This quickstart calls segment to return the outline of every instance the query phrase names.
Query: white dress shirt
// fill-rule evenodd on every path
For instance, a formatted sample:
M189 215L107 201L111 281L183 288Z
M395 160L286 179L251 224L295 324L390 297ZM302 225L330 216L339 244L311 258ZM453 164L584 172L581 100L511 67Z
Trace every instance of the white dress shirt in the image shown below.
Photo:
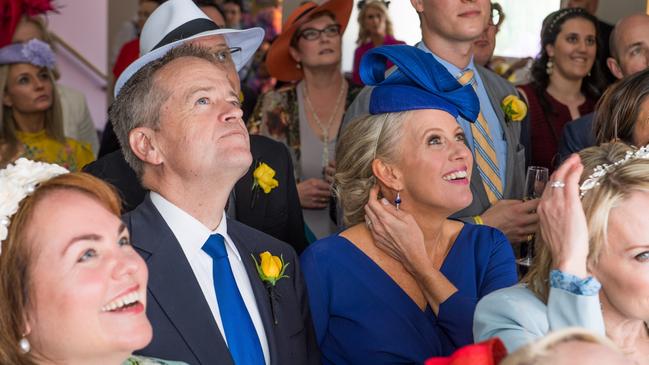
M249 278L240 254L227 232L227 220L224 212L218 227L213 232L192 216L176 206L157 193L151 191L150 196L152 202L177 239L191 267L221 333L227 344L214 286L212 263L212 258L201 248L211 234L221 234L224 238L228 258L236 283L252 321L260 342L266 365L270 362L269 348L265 331ZM245 259L253 259L246 256Z

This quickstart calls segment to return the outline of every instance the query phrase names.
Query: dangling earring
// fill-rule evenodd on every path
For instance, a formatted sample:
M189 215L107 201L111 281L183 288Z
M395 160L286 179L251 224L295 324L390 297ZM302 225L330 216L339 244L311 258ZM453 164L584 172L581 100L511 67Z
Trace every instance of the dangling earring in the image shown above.
M551 75L553 71L553 65L554 67L553 61L554 59L551 55L548 60L546 64L546 73L547 75Z
M28 353L31 349L30 343L26 337L22 337L19 342L19 345L21 352L25 354Z
M301 64L298 62L297 62L295 67L298 69L301 69Z
M402 201L401 202L400 193L398 190L397 193L395 200L396 210L400 210L400 205Z

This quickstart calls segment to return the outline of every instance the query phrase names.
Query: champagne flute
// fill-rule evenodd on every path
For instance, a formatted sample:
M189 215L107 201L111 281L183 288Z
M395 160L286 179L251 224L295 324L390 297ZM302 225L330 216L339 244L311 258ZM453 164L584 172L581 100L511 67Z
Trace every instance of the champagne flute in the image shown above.
M525 191L524 200L530 200L540 198L548 181L549 172L547 168L536 166L529 166L527 172L525 184ZM522 266L528 267L531 265L534 253L533 251L534 245L534 235L530 235L529 239L525 242L521 243L521 253L525 252L525 256L520 258L517 263Z

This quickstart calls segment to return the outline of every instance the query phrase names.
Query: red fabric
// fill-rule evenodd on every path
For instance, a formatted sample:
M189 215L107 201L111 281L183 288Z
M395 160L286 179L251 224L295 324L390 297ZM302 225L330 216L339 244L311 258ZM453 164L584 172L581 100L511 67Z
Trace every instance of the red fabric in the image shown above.
M0 48L12 43L12 39L16 28L22 16L25 15L30 17L39 15L51 11L56 11L52 0L0 0Z
M113 70L114 80L116 81L123 71L133 62L139 58L140 45L139 38L137 38L131 41L130 41L123 45L117 58Z
M551 171L554 169L555 165L559 163L558 158L558 143L563 134L563 129L566 124L572 120L568 107L560 102L545 91L544 95L546 99L550 104L553 111L548 111L548 118L546 118L542 105L540 103L539 98L531 84L519 86L524 92L528 100L528 111L530 126L531 156L531 161L530 165L546 167ZM597 100L586 98L586 101L578 107L579 112L581 116L591 113L594 109ZM556 134L556 138L553 132L553 128Z
M436 358L432 358L427 360L424 365L496 365L507 355L507 351L499 338L493 338L483 342L463 347L457 350L450 357Z
M56 11L52 0L22 0L24 5L23 10L26 15L31 17L38 15L43 14L49 11Z
M357 47L354 54L353 66L352 77L352 81L356 84L363 85L359 72L360 72L360 62L363 55L374 47L373 43L371 41ZM383 45L388 45L405 44L405 42L398 40L391 36L387 35L386 34ZM392 63L388 61L386 70L393 65Z
M22 0L0 0L0 47L3 47L11 43L17 25L21 18L23 5Z

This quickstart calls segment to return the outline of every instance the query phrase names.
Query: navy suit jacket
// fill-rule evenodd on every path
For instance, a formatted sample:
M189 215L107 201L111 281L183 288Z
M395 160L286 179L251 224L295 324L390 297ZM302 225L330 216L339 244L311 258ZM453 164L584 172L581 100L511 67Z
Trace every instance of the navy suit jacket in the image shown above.
M590 113L568 123L564 127L562 137L560 141L558 150L561 162L567 159L570 155L588 147L594 146L596 143L593 128L593 122L595 118L595 113Z
M134 210L124 215L123 219L130 233L133 246L146 262L149 272L147 296L147 315L153 327L153 340L149 345L136 353L147 356L183 361L192 365L234 365L228 349L200 287L178 241L147 195L143 203ZM271 365L294 364L320 364L320 355L315 337L305 286L296 253L290 246L261 232L228 218L228 234L238 249L249 277L268 341ZM289 276L278 281L275 287L277 298L275 302L277 324L273 323L269 292L259 277L251 255L258 257L264 250L278 256L282 255L288 265L285 274Z

